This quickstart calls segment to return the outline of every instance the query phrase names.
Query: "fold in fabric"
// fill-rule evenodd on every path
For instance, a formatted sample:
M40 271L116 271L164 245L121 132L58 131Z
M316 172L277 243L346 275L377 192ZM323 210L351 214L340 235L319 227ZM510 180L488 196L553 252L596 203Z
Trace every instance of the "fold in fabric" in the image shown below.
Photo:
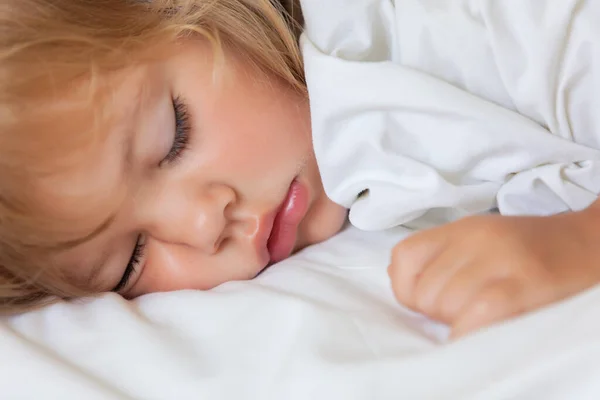
M497 209L505 215L546 215L587 208L600 192L600 109L600 40L591 40L600 37L600 2L591 0L451 0L301 0L307 26L301 42L311 103L314 148L326 191L333 200L350 209L350 222L364 230L377 230L408 223L434 209L450 209L454 217Z

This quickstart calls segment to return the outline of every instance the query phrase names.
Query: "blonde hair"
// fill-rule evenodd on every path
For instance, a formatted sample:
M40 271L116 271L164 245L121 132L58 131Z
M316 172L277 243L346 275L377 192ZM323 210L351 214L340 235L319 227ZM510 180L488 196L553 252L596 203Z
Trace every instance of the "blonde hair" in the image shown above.
M157 49L170 47L182 37L200 35L209 40L216 48L231 47L247 56L250 62L299 91L305 93L302 63L297 41L301 26L300 8L295 0L4 0L0 6L0 314L19 312L45 304L57 298L71 298L89 294L75 285L54 265L49 265L49 254L76 245L66 232L61 232L50 214L39 209L35 183L59 154L55 151L61 141L46 132L31 129L27 121L33 118L39 106L77 79L90 79L99 71L117 71L134 62L148 61L159 53Z

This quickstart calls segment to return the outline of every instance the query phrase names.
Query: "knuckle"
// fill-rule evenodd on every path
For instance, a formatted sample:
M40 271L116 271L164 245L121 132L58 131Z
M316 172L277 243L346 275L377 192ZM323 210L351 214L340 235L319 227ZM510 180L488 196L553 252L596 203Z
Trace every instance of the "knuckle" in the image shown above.
M496 288L491 290L486 291L473 301L471 306L475 313L479 315L485 315L502 313L513 307L514 301L514 295L512 295L511 291L505 290L501 288Z
M424 256L430 253L435 247L435 243L431 243L431 238L424 232L420 232L409 237L396 244L392 251L392 260L396 263L407 263L411 264L416 262Z
M410 306L410 297L403 285L400 284L399 280L395 279L392 279L391 283L393 295L398 302L406 306Z
M392 262L397 262L405 256L408 251L409 251L410 247L409 239L406 239L402 241L395 245L392 251Z
M396 279L391 279L391 285L392 291L395 296L397 299L398 300L403 297L401 288L398 284L398 280Z
M505 274L506 278L510 278L516 281L523 283L537 282L540 283L548 282L552 277L547 268L545 263L533 256L523 255L521 258L522 261L518 263L514 263L511 269Z
M503 262L494 264L492 269L490 267L489 274L489 279L502 280L511 280L518 279L521 272L520 267L510 260L506 261L508 262Z
M431 292L428 287L420 285L415 289L414 297L414 301L416 309L424 313L429 314L432 312L432 307L430 299L431 297Z
M460 303L457 297L448 297L443 299L440 303L439 310L441 318L446 321L450 321L454 319L460 310L462 303Z
M389 277L393 280L394 277L397 273L398 268L398 264L393 261L395 260L392 260L392 261L388 267L387 268L387 272Z
M393 289L395 291L402 286L401 283L402 285L404 279L402 276L401 271L398 265L396 264L391 264L388 268L387 272Z
M468 216L463 220L466 229L471 235L468 235L476 240L485 241L502 239L506 237L506 225L502 219L494 216Z

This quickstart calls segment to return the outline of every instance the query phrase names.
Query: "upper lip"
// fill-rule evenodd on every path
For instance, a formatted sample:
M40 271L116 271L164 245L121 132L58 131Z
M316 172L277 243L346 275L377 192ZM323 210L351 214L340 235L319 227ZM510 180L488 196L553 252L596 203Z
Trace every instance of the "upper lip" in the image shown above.
M269 263L270 259L268 248L268 242L270 238L274 225L275 219L281 207L280 206L275 209L260 217L258 224L258 228L253 242L256 252L260 258L264 254L269 255L269 260L267 260L267 264Z
M266 259L265 266L266 267L271 263L271 255L268 246L269 240L271 237L273 230L275 221L277 216L282 209L286 200L288 194L287 191L277 206L269 212L261 216L258 222L257 230L253 242L254 247L257 255ZM288 193L290 189L288 186Z

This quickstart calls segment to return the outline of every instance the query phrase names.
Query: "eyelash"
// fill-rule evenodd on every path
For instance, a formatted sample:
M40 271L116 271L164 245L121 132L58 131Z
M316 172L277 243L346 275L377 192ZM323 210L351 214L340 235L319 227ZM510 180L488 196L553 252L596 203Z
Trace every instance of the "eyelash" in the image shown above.
M163 166L166 164L170 164L180 159L184 151L187 149L189 141L189 135L191 128L187 107L180 97L173 98L173 105L175 120L175 132L172 146L168 153L160 163L159 166ZM126 287L131 277L134 273L144 255L145 246L140 235L137 240L131 257L120 281L113 290L115 293Z
M187 107L180 97L175 97L173 100L173 106L175 118L175 133L172 146L169 152L161 162L160 166L172 163L178 160L186 149L187 149L189 141L189 135L191 128L189 115Z
M145 243L142 243L140 235L137 240L131 257L129 261L122 277L120 281L117 285L113 290L115 292L119 291L126 287L131 277L135 272L140 262L144 255L145 247Z

